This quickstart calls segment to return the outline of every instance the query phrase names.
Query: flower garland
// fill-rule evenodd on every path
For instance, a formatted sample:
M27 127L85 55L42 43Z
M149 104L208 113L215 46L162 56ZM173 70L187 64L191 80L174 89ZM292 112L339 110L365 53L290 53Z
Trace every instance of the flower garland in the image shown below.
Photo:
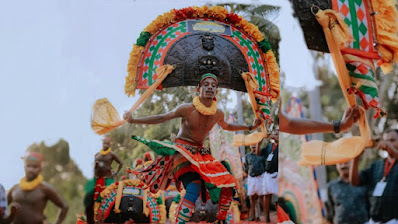
M106 150L101 149L100 152L101 155L106 155L110 153L111 152L111 148L109 148Z
M206 115L214 115L216 113L217 109L217 101L214 101L213 99L212 105L209 107L207 107L203 104L201 102L198 96L196 96L195 98L194 96L193 103L194 106L201 114Z
M204 18L208 18L226 22L242 30L255 39L263 52L264 56L270 76L270 80L271 94L273 99L278 99L280 90L279 87L279 68L269 43L264 37L258 27L248 21L241 16L234 13L229 13L228 10L221 6L213 6L209 7L205 5L201 7L194 6L181 9L173 9L159 16L148 25L140 35L133 47L132 51L131 51L127 69L128 73L126 77L125 92L128 96L135 96L136 78L138 65L142 55L144 53L144 49L150 38L159 31L174 23L185 19Z
M39 185L43 182L43 176L39 174L35 179L31 181L27 181L25 176L20 181L19 185L21 189L25 191L29 191L33 190Z

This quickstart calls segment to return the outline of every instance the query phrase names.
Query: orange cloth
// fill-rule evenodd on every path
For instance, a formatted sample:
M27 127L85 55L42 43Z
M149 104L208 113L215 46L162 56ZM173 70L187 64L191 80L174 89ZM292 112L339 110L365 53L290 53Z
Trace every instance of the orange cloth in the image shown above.
M101 135L107 133L112 130L120 126L126 122L125 120L121 120L119 114L110 102L105 97L96 101L93 107L93 111L91 119L91 124L92 128L97 134ZM142 95L131 108L128 112L132 112L136 110L153 92L162 82L175 68L171 65L166 64L156 69L156 74L159 76L155 83L152 84Z
M308 142L302 144L301 157L300 161L297 163L300 165L328 165L346 162L358 156L367 146L371 146L371 135L363 107L360 111L361 115L359 121L359 125L361 136L352 137L339 139L333 142L329 143L317 140ZM329 49L329 50L334 62L338 76L339 82L346 100L351 107L356 105L355 95L349 95L346 90L350 87L350 78L347 70L345 66L345 62L340 50L344 45L344 41L350 41L349 36L345 35L347 32L347 28L345 24L341 24L341 18L339 14L332 10L326 10L324 11L319 9L315 15L316 18L323 29Z
M249 134L250 135L239 134L234 136L233 141L233 146L244 146L253 145L258 143L264 139L267 135L264 122L261 125L261 132ZM245 83L246 87L254 114L255 114L256 118L260 118L260 114L259 109L257 103L255 99L255 96L253 91L257 89L259 87L254 75L248 72L245 72L241 74L241 75Z

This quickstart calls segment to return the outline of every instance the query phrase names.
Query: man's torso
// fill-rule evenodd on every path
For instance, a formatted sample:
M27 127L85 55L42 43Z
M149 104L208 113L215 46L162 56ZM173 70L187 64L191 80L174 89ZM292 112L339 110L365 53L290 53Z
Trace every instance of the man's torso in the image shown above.
M222 111L218 111L213 115L203 115L198 112L193 105L186 107L181 122L181 128L179 133L177 137L192 143L198 144L202 144L208 133L219 120L219 114Z
M18 186L13 190L12 195L13 202L19 203L21 207L20 211L16 217L13 223L18 224L20 223L23 224L29 223L34 224L42 224L45 219L43 212L47 202L47 197L45 187L43 184L41 184L32 191L24 191Z
M369 220L369 216L367 210L367 195L365 187L355 187L345 182L339 178L329 183L328 188L328 194L331 199L333 204L334 216L334 223L349 224L362 224Z

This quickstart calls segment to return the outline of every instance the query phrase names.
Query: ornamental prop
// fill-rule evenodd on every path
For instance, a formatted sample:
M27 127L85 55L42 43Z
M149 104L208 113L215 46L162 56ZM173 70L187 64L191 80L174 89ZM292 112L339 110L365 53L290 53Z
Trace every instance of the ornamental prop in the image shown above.
M398 38L397 33L398 29L396 4L394 0L359 0L355 1L343 0L332 0L331 6L328 1L316 1L317 5L311 5L311 1L300 5L298 1L294 0L294 7L304 31L308 48L330 53L335 65L340 85L346 100L351 107L357 104L353 92L362 100L363 109L360 110L361 116L359 122L361 136L340 139L331 143L327 143L320 141L313 141L303 144L302 157L298 164L303 165L326 165L346 162L360 154L365 147L371 146L371 136L364 109L374 108L376 112L375 118L387 114L381 109L375 77L375 60L385 74L392 70L392 65L398 61ZM310 37L312 32L317 34L317 38ZM307 16L311 13L315 16Z
M219 87L227 88L247 92L245 82L241 75L245 73L251 73L258 84L253 91L257 103L254 108L256 114L262 114L265 119L270 119L269 102L279 97L279 68L269 43L257 27L240 16L229 12L222 6L209 6L198 7L194 6L177 10L173 9L159 16L142 31L133 47L128 64L125 91L128 96L135 96L135 89L148 89L145 93L151 89L150 93L157 89L181 86L198 86L202 74L209 73L217 76ZM100 99L94 107L92 127L99 134L104 134L124 123L110 103L105 99ZM172 70L168 68L165 76L161 75L157 70L163 66L173 66Z

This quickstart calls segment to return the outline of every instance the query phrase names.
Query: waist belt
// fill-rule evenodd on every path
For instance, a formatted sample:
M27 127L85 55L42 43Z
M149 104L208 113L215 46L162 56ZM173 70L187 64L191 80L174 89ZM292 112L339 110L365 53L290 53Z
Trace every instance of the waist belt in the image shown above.
M178 142L174 143L181 146L183 146L185 148L193 154L200 153L202 155L210 154L210 150L211 149L200 146L196 146L182 143Z

